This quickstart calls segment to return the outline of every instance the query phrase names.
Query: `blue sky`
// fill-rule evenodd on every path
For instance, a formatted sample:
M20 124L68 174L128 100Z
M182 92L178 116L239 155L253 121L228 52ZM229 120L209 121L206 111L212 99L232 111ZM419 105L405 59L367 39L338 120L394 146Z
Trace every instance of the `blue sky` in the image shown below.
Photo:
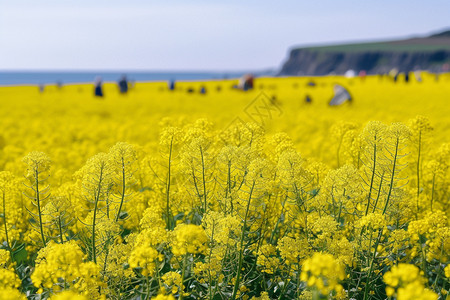
M287 57L288 51L292 46L403 37L413 34L425 34L450 27L450 0L431 0L427 1L403 0L352 1L348 0L270 1L217 1L195 0L191 1L97 0L0 0L0 69L17 70L201 70L205 71L244 70L255 70L269 68L278 68Z

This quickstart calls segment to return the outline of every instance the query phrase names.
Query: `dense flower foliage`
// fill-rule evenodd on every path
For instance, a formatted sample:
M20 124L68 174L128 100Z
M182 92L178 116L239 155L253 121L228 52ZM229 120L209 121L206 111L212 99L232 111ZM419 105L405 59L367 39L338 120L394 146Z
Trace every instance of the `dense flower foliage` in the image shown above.
M88 85L65 86L60 90L49 86L43 95L30 87L1 87L0 96L10 100L0 112L0 215L0 299L7 299L269 299L446 299L450 288L450 155L448 107L442 99L450 93L450 76L444 74L437 83L431 75L423 74L423 82L394 83L387 77L369 76L363 81L338 77L315 78L317 85L309 85L309 78L257 78L256 90L245 92L229 89L234 80L203 83L179 83L176 91L168 92L161 83L139 83L126 95L118 96L112 85L105 85L105 98L101 100L88 96ZM325 106L335 81L349 86L354 92L355 102L334 108ZM185 92L189 87L197 88L204 84L209 93L200 95ZM302 103L306 93L315 100L311 103Z

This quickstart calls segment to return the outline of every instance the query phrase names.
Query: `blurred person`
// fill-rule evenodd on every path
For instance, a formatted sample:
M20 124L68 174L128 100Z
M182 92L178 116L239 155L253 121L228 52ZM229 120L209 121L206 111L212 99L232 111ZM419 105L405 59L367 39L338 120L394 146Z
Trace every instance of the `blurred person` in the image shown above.
M195 91L193 87L188 87L186 90L187 93L194 93L194 91Z
M364 81L365 77L366 77L367 73L365 70L361 70L359 73L359 76L362 81Z
M338 84L334 84L333 91L334 89L334 95L332 99L330 100L329 105L332 106L336 106L346 102L352 103L353 100L352 97L350 93L347 89L342 86Z
M394 82L396 82L398 77L399 71L395 68L394 68L390 70L388 74L390 78L391 77L392 78Z
M312 103L312 99L310 95L308 94L306 94L305 99L305 103L307 104L311 104Z
M126 76L127 75L122 75L122 76L118 82L118 84L119 90L121 94L126 94L128 91L129 85L128 87L128 82Z
M235 86L233 87L244 91L246 91L254 88L254 76L251 74L245 74L240 78L237 86Z
M416 70L415 72L414 70L414 76L417 82L422 82L421 72L420 70Z
M237 85L235 86L232 87L234 88L243 90L244 89L245 79L245 74L244 76L240 77Z
M280 104L276 95L272 95L270 99L270 103L273 105L275 105L275 106Z
M244 90L249 90L254 88L254 76L250 74L247 77L247 79L244 86Z
M352 69L350 69L345 72L345 77L350 78L352 78L356 76L356 72Z
M205 86L202 86L200 89L200 94L206 94L207 92Z
M103 91L102 82L102 78L99 76L98 75L95 79L94 84L95 88L94 89L94 95L97 97L102 97L104 96Z
M176 90L175 89L175 81L176 80L172 79L170 81L169 79L168 85L168 89L172 91Z
M399 73L395 74L395 76L393 78L394 83L396 83L400 74L401 73Z

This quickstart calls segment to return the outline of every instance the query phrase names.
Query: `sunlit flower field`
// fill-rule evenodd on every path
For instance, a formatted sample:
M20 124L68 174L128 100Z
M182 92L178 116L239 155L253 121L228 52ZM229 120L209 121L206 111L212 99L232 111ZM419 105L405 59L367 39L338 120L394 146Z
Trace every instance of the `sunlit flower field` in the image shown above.
M386 76L348 78L335 76L306 78L256 78L254 89L246 92L232 88L238 80L223 80L204 82L177 82L175 91L168 90L166 82L136 83L126 95L120 95L116 83L104 84L104 98L93 97L93 84L47 86L42 94L36 86L0 87L0 299L249 299L446 299L450 288L450 175L450 74L435 75L423 73L421 83L413 79L407 84L402 77L396 82ZM328 106L336 83L349 89L353 100L336 107Z

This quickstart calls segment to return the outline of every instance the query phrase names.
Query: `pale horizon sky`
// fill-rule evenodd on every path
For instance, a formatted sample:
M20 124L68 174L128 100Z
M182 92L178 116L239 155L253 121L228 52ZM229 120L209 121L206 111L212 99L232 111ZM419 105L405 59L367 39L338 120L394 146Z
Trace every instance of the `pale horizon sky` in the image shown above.
M353 0L291 1L217 1L197 0L189 1L99 0L63 0L0 0L0 70L107 70L150 71L222 71L278 69L287 58L289 49L295 46L337 43L352 41L386 40L428 34L450 28L450 0L415 1L399 0L360 1Z

